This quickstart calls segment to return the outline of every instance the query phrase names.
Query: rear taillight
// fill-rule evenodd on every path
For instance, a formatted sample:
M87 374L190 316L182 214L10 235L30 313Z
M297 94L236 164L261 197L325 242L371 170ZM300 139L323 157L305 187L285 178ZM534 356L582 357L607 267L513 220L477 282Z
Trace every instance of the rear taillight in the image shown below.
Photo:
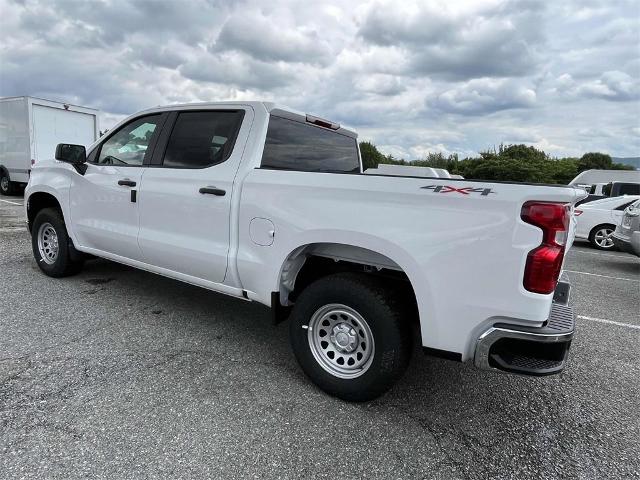
M522 220L543 230L542 244L528 253L523 282L525 289L534 293L547 294L551 293L555 290L560 273L562 265L568 231L569 219L569 205L557 203L539 202L527 202L522 206L521 216Z

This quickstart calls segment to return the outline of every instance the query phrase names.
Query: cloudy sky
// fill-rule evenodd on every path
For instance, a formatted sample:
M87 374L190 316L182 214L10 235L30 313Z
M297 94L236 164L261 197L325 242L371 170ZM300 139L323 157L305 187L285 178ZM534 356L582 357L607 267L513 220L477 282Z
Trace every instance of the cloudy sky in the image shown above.
M640 0L503 1L499 0L395 1L266 1L198 0L170 1L98 0L92 1L0 0L0 96L33 95L100 108L103 128L138 110L167 103L244 99L271 100L357 128L361 139L372 140L385 152L409 159L421 158L427 151L457 152L464 156L503 142L535 144L553 155L580 155L587 151L606 151L615 156L640 156Z

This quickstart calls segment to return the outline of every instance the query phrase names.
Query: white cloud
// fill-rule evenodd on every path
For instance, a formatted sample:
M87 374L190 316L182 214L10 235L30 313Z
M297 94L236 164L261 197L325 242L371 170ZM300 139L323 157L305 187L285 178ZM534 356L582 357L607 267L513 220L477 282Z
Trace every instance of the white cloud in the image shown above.
M576 155L587 150L605 150L616 156L638 156L640 139L637 129L640 107L637 4L634 0L541 2L532 0L409 0L405 1L339 0L300 3L293 0L194 0L186 2L117 0L88 2L31 0L0 0L2 31L0 39L0 95L38 95L97 107L103 111L103 127L136 110L165 103L248 98L273 100L356 127L363 135L394 155L418 158L430 151L457 152L464 155L504 142L523 142L548 148L550 153Z
M573 99L579 99L584 97L601 99L620 102L632 101L640 99L640 78L635 78L624 72L614 70L604 72L598 77L580 81L576 80L570 75L566 73L559 76L555 81L555 85L554 90L567 97Z
M619 101L636 100L640 97L640 79L632 77L624 72L616 71L609 71L602 74L599 79L587 82L578 87L578 93L586 96L590 96Z
M384 74L373 74L360 77L354 83L357 89L363 92L372 93L380 95L396 95L401 93L405 89L400 78L396 76Z
M520 2L520 8L501 2L473 2L463 8L455 2L411 2L386 1L373 3L359 32L363 39L377 45L403 47L409 62L406 72L415 75L438 75L446 78L465 79L487 76L520 76L535 70L540 59L539 50L543 39L536 25L545 4L541 2Z
M280 22L273 22L257 12L248 13L240 12L230 17L225 23L218 38L212 46L212 51L238 50L262 61L280 61L298 63L307 63L325 66L332 61L332 49L328 38L324 38L314 29L306 29L295 26L285 29Z
M509 109L534 107L536 100L536 92L531 88L525 85L519 80L482 78L472 80L442 92L435 98L428 102L431 106L445 112L471 115L486 114Z

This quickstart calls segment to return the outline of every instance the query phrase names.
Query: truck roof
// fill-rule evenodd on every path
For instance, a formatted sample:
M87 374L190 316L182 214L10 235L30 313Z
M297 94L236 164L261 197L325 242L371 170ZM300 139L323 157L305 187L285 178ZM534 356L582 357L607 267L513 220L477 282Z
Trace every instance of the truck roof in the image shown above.
M197 107L206 108L216 108L234 105L244 105L249 106L255 109L263 108L269 113L276 110L280 113L284 112L288 113L287 117L298 117L303 122L308 116L337 126L336 131L353 137L357 137L356 131L351 128L344 126L332 121L313 116L289 107L268 101L258 101L254 100L248 101L239 100L237 101L196 102L174 104L159 106L147 109L136 113L143 113L149 111L154 111L154 112Z

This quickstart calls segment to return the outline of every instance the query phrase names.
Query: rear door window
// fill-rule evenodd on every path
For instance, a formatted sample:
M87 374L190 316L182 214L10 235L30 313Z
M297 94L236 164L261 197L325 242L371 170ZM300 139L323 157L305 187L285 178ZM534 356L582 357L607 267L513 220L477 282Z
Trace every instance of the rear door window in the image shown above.
M270 118L261 166L265 168L269 168L313 172L360 173L360 165L356 139L329 129L272 115Z
M204 111L180 112L177 117L166 148L162 166L172 168L204 168L224 162L232 153L236 138L242 122L244 111Z

